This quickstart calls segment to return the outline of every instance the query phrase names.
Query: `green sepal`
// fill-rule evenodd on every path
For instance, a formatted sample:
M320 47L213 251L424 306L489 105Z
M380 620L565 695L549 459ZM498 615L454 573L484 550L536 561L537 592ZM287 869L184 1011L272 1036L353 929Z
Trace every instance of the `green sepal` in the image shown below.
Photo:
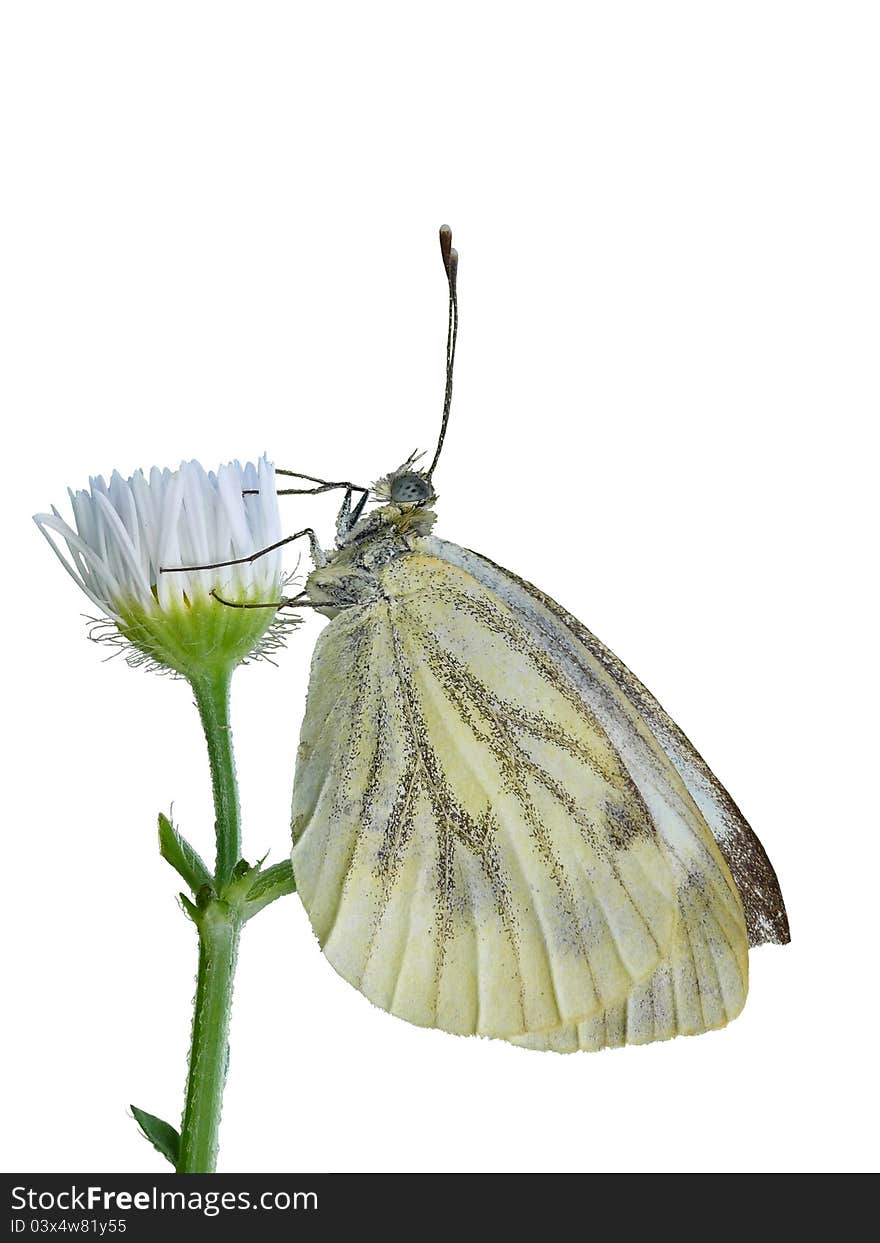
M234 668L260 648L265 640L269 647L277 646L278 632L275 607L232 608L197 586L186 602L180 601L167 606L146 606L132 598L116 597L113 603L118 628L123 638L145 655L150 662L173 669L188 680L229 676ZM226 599L235 604L265 604L267 591L254 588L252 592L237 589L227 594ZM278 588L268 588L268 599L276 599ZM275 638L267 633L274 628Z
M177 1130L170 1124L159 1118L136 1107L131 1105L131 1111L143 1134L160 1154L164 1156L176 1170L179 1160L180 1136Z
M265 871L256 869L252 883L247 893L242 910L243 919L247 920L276 899L295 892L296 886L290 859L268 867Z
M158 817L158 829L160 853L188 884L195 895L203 885L210 883L212 878L204 862L192 846L182 837L168 817L161 813Z

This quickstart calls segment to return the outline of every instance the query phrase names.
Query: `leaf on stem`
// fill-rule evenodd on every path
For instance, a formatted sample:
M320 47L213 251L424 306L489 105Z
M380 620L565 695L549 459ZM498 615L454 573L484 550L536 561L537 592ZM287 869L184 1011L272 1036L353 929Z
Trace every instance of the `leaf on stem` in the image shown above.
M260 910L278 898L294 892L296 887L292 867L290 860L286 860L263 871L258 871L250 888L243 908L243 916L246 921Z
M212 876L196 850L182 837L173 824L163 813L158 816L160 853L188 884L195 895L203 885L211 883Z
M176 1170L179 1160L180 1136L176 1129L170 1124L151 1114L131 1105L131 1111L143 1134L152 1144L170 1163Z
M182 891L178 895L182 907L191 920L200 927L201 913L198 907L191 902Z

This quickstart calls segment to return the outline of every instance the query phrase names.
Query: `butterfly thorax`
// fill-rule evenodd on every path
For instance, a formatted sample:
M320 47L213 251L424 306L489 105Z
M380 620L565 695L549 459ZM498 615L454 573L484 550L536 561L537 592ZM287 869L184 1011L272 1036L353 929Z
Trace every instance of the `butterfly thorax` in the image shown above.
M362 518L340 536L337 542L340 551L378 540L402 537L413 534L424 535L429 534L436 521L436 512L421 505L410 505L391 503L382 506Z
M377 601L383 597L379 573L390 562L413 551L417 539L430 533L436 519L434 512L419 505L401 505L392 503L375 510L352 527L339 542L339 547L327 556L327 565L318 567L309 576L305 584L309 600L319 611L331 618L344 609Z

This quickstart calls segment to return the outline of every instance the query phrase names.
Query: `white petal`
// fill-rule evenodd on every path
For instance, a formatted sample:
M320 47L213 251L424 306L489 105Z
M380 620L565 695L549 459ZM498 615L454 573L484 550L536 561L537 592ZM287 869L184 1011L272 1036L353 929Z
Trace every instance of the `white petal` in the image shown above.
M69 491L75 529L66 523L57 510L36 516L36 522L69 573L94 603L117 620L120 600L134 597L146 608L167 608L192 598L195 591L247 592L253 596L270 598L278 589L282 560L279 549L250 562L200 571L183 569L160 573L160 567L183 567L244 559L281 539L281 522L277 502L274 469L264 455L257 464L232 462L208 474L198 461L184 462L177 471L151 469L148 477L138 470L127 480L114 470L108 484L102 476L92 477L89 490ZM66 555L54 537L59 535L66 543Z

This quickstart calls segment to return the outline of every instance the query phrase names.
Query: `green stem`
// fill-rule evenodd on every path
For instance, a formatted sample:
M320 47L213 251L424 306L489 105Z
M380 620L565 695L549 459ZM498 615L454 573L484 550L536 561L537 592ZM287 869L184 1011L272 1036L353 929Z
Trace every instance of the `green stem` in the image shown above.
M197 982L183 1117L180 1134L163 1119L132 1106L133 1115L150 1143L181 1173L213 1173L216 1165L219 1128L229 1055L229 1029L235 971L242 924L270 903L295 890L295 881L289 859L263 870L262 861L251 868L241 857L240 811L229 715L231 668L220 667L190 679L205 734L210 764L215 809L216 869L212 877L205 863L167 816L159 815L159 845L161 854L187 883L196 902L181 892L181 904L198 929L199 949Z
M214 1172L216 1163L220 1117L228 1062L228 1035L234 977L242 919L237 907L222 899L241 854L240 813L229 713L231 670L223 669L191 682L207 742L215 809L216 869L212 887L197 895L198 908L190 908L199 932L199 960L191 1046L177 1170L183 1172Z
M228 883L241 856L240 812L229 713L231 670L221 669L211 676L191 680L207 743L215 805L216 859L215 883L219 893Z
M240 915L225 902L213 900L199 913L199 962L189 1070L180 1142L178 1173L214 1173L217 1157L219 1127L228 1060L228 1035L234 977L241 926Z

